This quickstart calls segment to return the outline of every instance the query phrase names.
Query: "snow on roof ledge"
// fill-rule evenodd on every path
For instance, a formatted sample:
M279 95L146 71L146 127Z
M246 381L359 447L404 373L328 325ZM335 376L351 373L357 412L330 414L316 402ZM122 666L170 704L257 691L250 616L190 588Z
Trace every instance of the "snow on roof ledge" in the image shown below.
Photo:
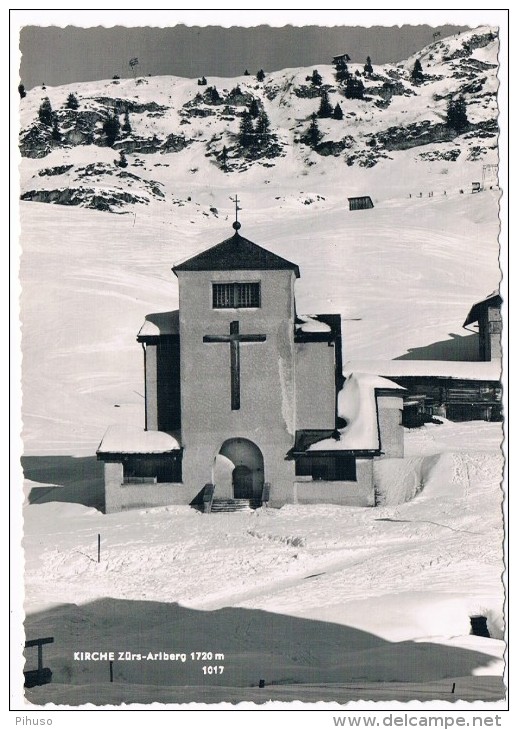
M501 360L486 361L454 361L410 360L389 360L387 361L350 361L344 364L344 375L355 372L369 373L389 377L443 377L470 380L482 380L499 381L501 377Z
M138 454L154 454L169 452L182 449L180 444L176 438L164 432L158 431L147 431L139 427L129 426L113 425L108 428L97 451L98 454L107 453Z
M319 315L312 314L300 315L297 315L297 321L295 325L296 330L306 332L331 333L331 328L328 324L318 319Z
M146 315L145 321L140 330L137 337L140 338L167 335L175 335L179 334L179 309L168 312L153 313Z
M338 415L347 421L347 425L339 431L339 439L328 438L311 445L306 451L340 451L347 450L368 451L380 449L378 426L378 417L376 403L376 389L404 390L404 388L384 378L375 375L362 373L352 373L346 380L341 390L338 394Z

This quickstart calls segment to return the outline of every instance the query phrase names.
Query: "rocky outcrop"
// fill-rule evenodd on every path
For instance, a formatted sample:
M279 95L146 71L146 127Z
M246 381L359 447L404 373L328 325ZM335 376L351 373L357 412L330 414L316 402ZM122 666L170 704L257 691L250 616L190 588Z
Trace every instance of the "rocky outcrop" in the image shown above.
M468 40L464 41L461 48L448 55L444 55L442 61L448 61L460 58L470 56L474 49L484 47L497 38L497 33L491 31L484 34L475 34Z
M248 92L244 92L238 87L234 87L224 98L224 102L226 105L231 104L239 106L245 106L249 107L255 98L254 95Z
M292 91L297 98L317 98L321 97L322 91L322 87L311 86L305 85L301 85L303 86L294 87Z
M67 188L52 190L31 190L21 194L21 200L58 204L63 205L78 206L111 212L127 204L133 204L137 203L148 204L150 200L143 196L132 194L127 191L89 188Z
M215 116L216 112L211 109L203 108L197 108L195 107L193 108L186 109L180 112L182 116L193 117L202 117L200 118L211 116Z
M24 192L21 196L22 200L51 203L65 205L79 206L112 212L128 204L148 204L152 198L162 201L165 197L161 183L140 177L132 172L122 169L115 163L97 162L75 168L66 187L59 187L52 189L34 189ZM73 165L62 165L40 171L40 176L57 176L71 170ZM82 180L87 181L87 186L82 186ZM111 184L107 185L109 178Z
M123 170L118 172L118 177L121 179L131 180L137 182L141 186L145 188L147 192L151 193L155 198L164 198L165 196L161 188L162 184L155 181L145 180L134 174Z
M354 143L354 138L350 136L347 136L342 139L337 141L324 141L318 144L314 147L314 151L323 156L339 156L343 151L352 147Z
M376 95L385 100L390 100L394 96L414 96L417 94L413 90L407 87L400 81L392 81L394 82L385 81L381 86L373 87L369 87L369 95Z
M120 114L124 113L126 110L131 113L142 114L147 112L153 114L153 116L162 116L170 109L153 101L145 103L136 102L130 99L123 99L115 97L94 97L93 100L102 107L115 111Z
M60 165L62 166L57 166L49 168L45 168L39 171L38 174L40 177L47 176L57 176L65 173L72 169L74 165Z
M184 149L191 144L192 144L193 140L189 139L182 135L170 134L163 143L160 149L160 153L179 152Z
M403 127L391 127L372 136L375 141L372 146L380 146L388 151L403 150L439 142L448 142L459 136L460 132L444 124L433 124L430 120L426 120L420 123L416 123ZM469 127L465 130L468 131Z
M123 151L129 154L135 153L150 154L157 152L162 148L164 141L156 136L148 138L143 138L132 136L128 136L127 138L115 141L112 148L116 151Z
M51 136L51 129L41 123L37 123L21 134L19 146L20 152L22 156L30 158L42 158L49 154L53 147L53 142Z
M426 161L456 161L460 155L462 151L460 148L453 148L455 149L443 150L437 150L424 152L419 154L419 158Z

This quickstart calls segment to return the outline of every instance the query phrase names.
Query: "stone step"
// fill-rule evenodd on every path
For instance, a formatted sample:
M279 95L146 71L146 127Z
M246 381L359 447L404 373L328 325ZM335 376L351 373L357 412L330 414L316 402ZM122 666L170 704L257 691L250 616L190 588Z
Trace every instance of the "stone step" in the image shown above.
M247 511L251 509L250 504L250 500L246 499L214 499L212 502L211 512L226 512Z

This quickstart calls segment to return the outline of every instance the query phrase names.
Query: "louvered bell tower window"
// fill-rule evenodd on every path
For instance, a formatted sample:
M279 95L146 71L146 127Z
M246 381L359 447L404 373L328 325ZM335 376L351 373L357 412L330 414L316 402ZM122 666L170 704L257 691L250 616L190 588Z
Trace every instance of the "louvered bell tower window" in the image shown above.
M219 309L250 308L259 308L261 304L260 282L248 282L246 283L231 283L213 284L213 309Z

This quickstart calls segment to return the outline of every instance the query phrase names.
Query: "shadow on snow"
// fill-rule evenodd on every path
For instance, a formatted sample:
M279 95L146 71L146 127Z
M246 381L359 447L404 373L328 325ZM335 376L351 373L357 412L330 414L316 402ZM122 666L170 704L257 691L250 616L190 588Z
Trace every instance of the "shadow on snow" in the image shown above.
M231 607L213 611L194 610L177 604L104 598L85 605L64 604L26 617L25 626L27 640L52 635L56 641L44 649L44 662L53 672L52 684L27 691L27 698L36 705L51 702L70 704L95 703L204 701L208 690L211 701L265 701L269 699L308 700L307 687L325 697L339 701L362 699L375 699L383 683L384 696L393 699L462 699L462 693L447 695L453 679L462 678L456 685L470 687L467 697L474 699L498 699L504 696L503 680L494 676L471 676L475 668L487 665L493 658L477 651L430 643L406 641L394 643L352 627L255 610ZM109 661L82 661L73 659L76 651L115 651L114 684L109 681ZM149 652L185 653L187 661L164 659L119 659L119 651L148 656ZM204 674L202 666L224 666L223 674ZM213 652L204 660L191 660L191 652ZM27 669L33 667L36 658L28 653ZM265 680L265 690L257 690L260 678ZM203 570L202 559L197 569Z
M28 497L29 504L53 502L64 502L80 504L89 507L104 509L103 465L93 456L84 457L58 456L21 456L21 462L25 478L46 485L41 487L32 487Z

